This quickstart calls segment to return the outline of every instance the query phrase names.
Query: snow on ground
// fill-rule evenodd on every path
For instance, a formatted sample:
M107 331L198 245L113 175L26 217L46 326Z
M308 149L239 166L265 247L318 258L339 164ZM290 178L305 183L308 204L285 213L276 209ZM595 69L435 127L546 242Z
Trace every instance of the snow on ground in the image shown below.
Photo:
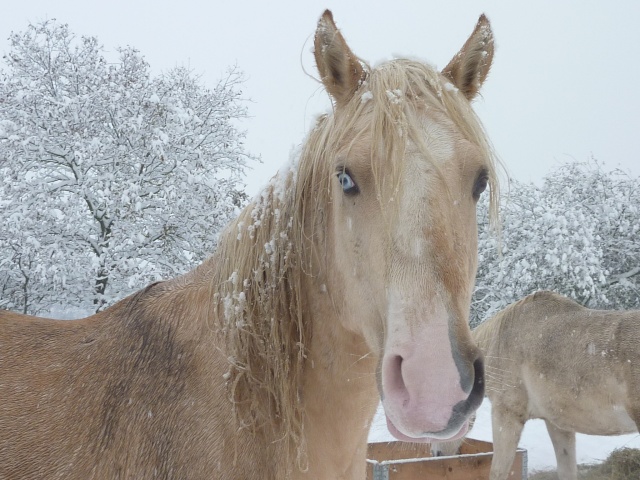
M519 446L526 449L528 453L528 471L555 468L556 463L552 445L546 430L546 426L542 420L530 420L525 426ZM614 449L623 447L634 448L640 448L640 434L635 434L605 437L577 434L577 457L578 463L595 463L603 461ZM469 435L472 438L487 441L492 441L492 435L490 409L491 408L489 400L485 399L478 412L475 424ZM369 441L391 441L395 440L387 430L385 417L381 407L379 405L369 436Z

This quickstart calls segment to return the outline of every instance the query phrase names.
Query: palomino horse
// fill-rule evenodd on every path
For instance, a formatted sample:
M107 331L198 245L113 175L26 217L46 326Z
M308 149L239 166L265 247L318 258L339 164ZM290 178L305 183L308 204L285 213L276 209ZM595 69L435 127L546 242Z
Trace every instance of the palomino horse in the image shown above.
M577 480L575 432L593 435L616 435L640 431L640 311L608 311L588 309L561 295L544 291L533 294L511 305L477 327L471 334L485 355L487 396L491 399L494 452L490 480L506 480L509 476L522 430L526 420L534 418L544 418L556 455L559 480ZM457 443L442 444L441 453L451 454Z
M442 73L417 61L397 60L372 68L352 54L328 11L320 19L315 37L315 55L322 82L334 102L333 112L320 118L294 162L282 171L222 234L216 252L197 269L179 278L151 285L100 313L77 321L54 321L6 312L0 314L0 478L133 479L206 479L364 478L368 429L381 395L391 431L401 439L422 441L464 435L467 419L483 398L483 357L472 341L467 323L477 261L476 202L489 181L495 206L494 162L485 134L469 105L489 71L494 44L488 21L482 16L471 37Z

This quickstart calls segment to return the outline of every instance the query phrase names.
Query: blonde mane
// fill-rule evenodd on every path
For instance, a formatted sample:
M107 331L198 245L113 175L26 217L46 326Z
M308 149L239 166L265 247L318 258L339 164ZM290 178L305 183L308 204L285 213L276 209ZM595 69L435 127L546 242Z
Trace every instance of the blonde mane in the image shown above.
M315 275L322 266L325 220L331 200L331 182L335 173L334 159L338 150L348 149L365 134L371 139L371 168L376 181L381 211L388 215L395 211L407 141L411 139L428 159L427 148L421 140L417 124L418 113L432 108L450 118L467 140L479 148L489 167L491 218L497 218L498 190L494 155L483 128L466 98L441 74L430 66L412 60L396 60L372 69L364 64L366 73L357 92L344 108L319 118L291 168L281 171L226 230L212 259L217 264L211 286L215 291L218 325L229 364L226 380L239 428L274 428L290 453L296 452L298 465L303 467L306 462L300 392L305 363L305 350L313 333L305 321L300 287L303 274Z

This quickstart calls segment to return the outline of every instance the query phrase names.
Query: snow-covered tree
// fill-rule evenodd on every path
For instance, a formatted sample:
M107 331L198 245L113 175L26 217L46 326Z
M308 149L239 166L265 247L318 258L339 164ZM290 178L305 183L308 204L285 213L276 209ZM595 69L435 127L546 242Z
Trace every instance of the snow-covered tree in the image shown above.
M607 172L594 160L584 163L575 162L564 164L546 176L542 186L511 180L509 192L501 205L502 233L500 239L490 231L486 222L486 204L479 205L479 267L472 316L474 324L481 321L511 303L537 290L549 289L571 297L580 303L594 308L640 308L640 243L637 238L640 222L640 192L638 180L620 171Z
M119 49L119 62L108 64L96 37L75 38L67 26L46 20L10 37L10 51L4 58L6 67L0 74L0 273L0 307L35 312L57 303L90 306L97 310L155 279L175 275L193 267L214 249L218 232L244 200L241 181L247 161L255 159L244 150L243 133L237 129L237 120L247 115L241 96L242 75L233 67L213 89L206 89L190 71L180 67L154 77L141 54L132 48Z

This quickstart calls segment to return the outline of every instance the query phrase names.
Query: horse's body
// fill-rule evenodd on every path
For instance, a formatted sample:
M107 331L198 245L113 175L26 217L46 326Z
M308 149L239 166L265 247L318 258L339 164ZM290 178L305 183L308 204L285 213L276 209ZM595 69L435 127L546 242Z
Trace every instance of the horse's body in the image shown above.
M61 322L0 311L0 478L50 479L155 478L211 479L363 478L368 431L380 394L392 433L403 439L449 438L465 434L466 421L483 397L482 357L471 340L467 322L477 256L475 205L488 180L495 187L491 152L469 104L487 75L492 57L492 34L484 16L467 42L442 73L417 62L399 60L371 69L352 54L328 11L319 21L315 42L316 61L325 87L335 102L334 112L318 120L293 167L280 173L222 234L215 254L194 271L173 280L154 284L90 318Z
M506 480L509 476L522 430L526 421L535 418L544 419L555 450L559 480L577 480L575 432L593 435L616 435L640 431L640 311L608 311L587 309L567 298L551 292L539 292L511 305L477 327L471 335L486 356L486 392L491 401L494 454L491 471L491 480Z

